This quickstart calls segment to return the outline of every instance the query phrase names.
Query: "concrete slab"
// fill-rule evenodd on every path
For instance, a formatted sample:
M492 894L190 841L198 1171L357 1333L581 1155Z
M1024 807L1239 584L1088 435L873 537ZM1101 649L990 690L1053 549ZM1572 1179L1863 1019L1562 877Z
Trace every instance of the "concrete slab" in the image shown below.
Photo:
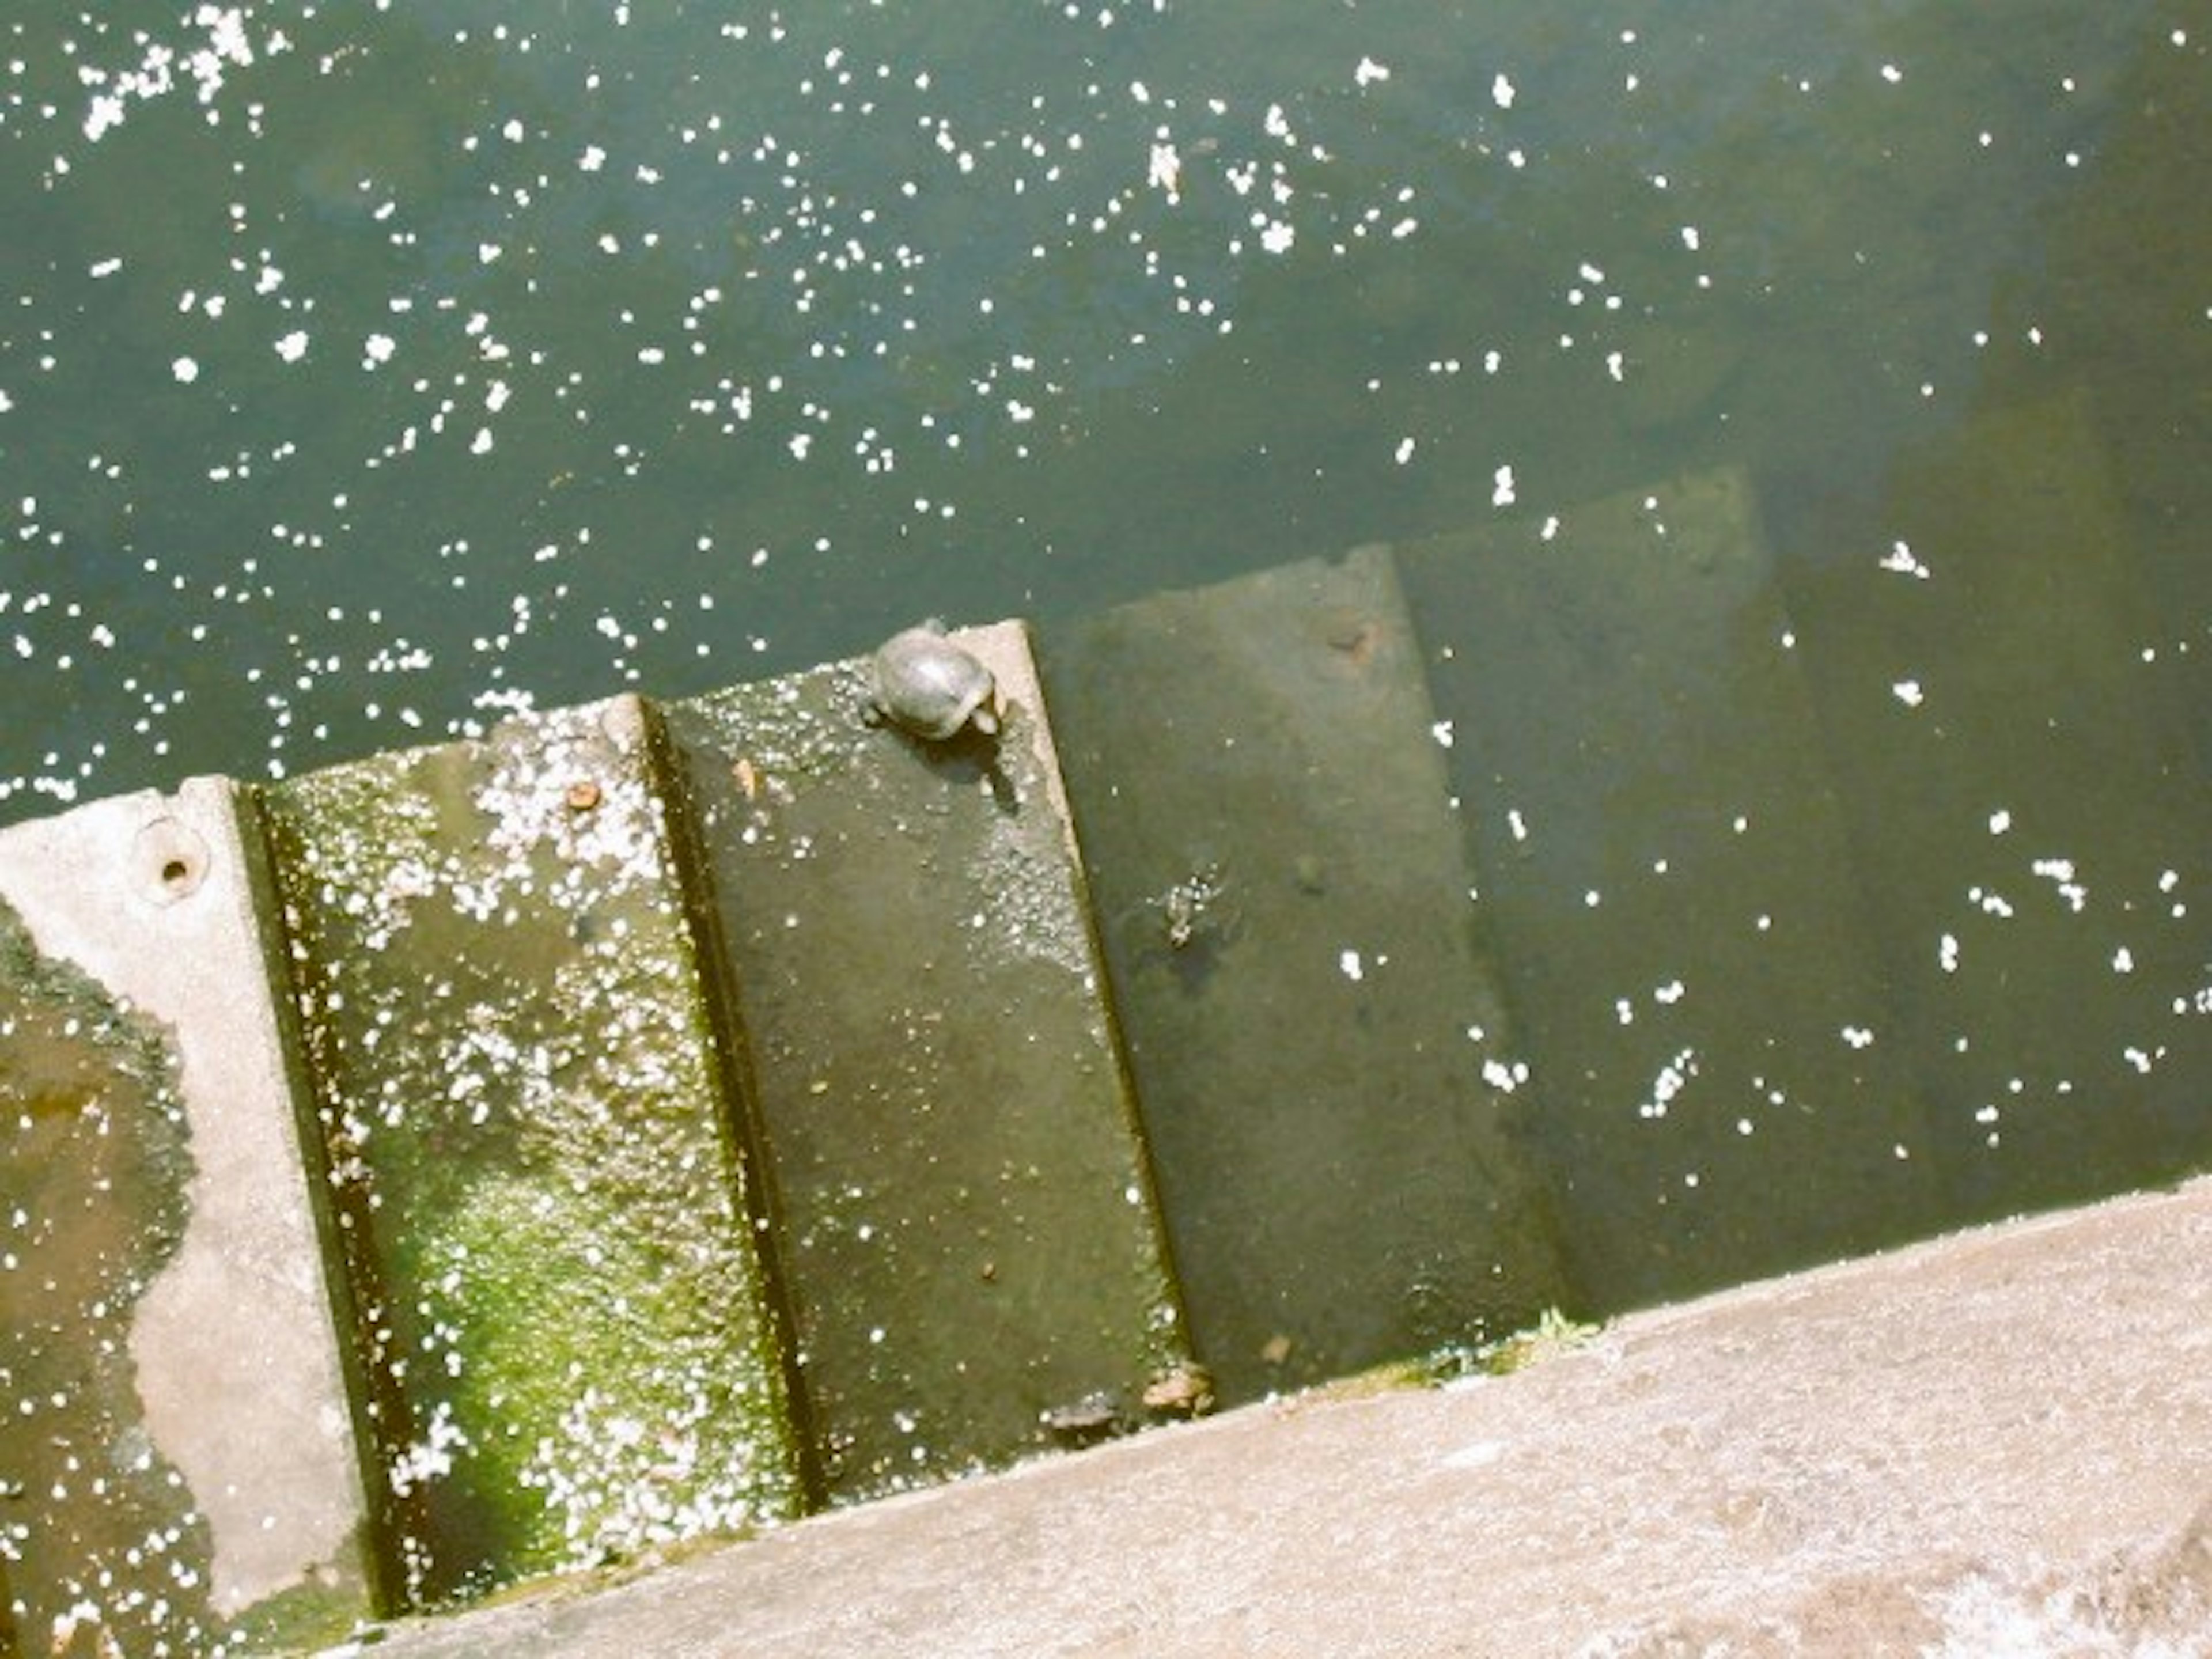
M1434 1391L1295 1398L981 1480L821 1518L615 1589L392 1632L374 1652L397 1659L513 1654L556 1659L635 1651L668 1659L894 1653L907 1656L1491 1655L1624 1659L1695 1654L1833 1656L2173 1655L2212 1651L2212 1369L2203 1362L2212 1318L2212 1184L1954 1237L1625 1318L1590 1343L1512 1375Z
M1881 960L1853 885L1852 848L1746 477L1729 468L1607 499L1545 521L1512 523L1398 550L1439 714L1454 734L1448 760L1480 873L1482 901L1533 1066L1534 1122L1548 1154L1564 1249L1587 1307L1611 1310L1667 1299L1929 1233L1940 1226L1933 1150L1900 1046L1890 1041Z
M343 1629L370 1609L357 1452L301 1146L291 1059L273 983L258 842L243 836L232 785L199 778L167 797L151 792L110 799L0 833L0 1538L16 1639L25 1652L214 1651L223 1644Z
M2133 566L2130 521L2085 400L2065 395L1984 413L1898 470L1886 507L1895 539L1877 547L1839 547L1802 582L1810 668L1868 878L1869 918L1885 942L1893 1007L1886 1024L1920 1080L1959 1219L2070 1202L2202 1167L2211 1158L2212 913L2199 892L2212 798L2175 683L2155 648L2172 624L2154 619Z
M859 1498L1004 1462L1042 1446L1146 1420L1146 1390L1177 1370L1188 1352L1112 1027L1050 732L1019 623L957 634L994 671L1006 712L997 744L932 744L863 722L865 664L850 662L668 706L664 719L684 763L732 1000L739 1012L775 1202L774 1243L795 1312L806 1406L834 1498Z
M1512 1086L1516 1050L1473 904L1436 727L1408 619L1387 556L1366 551L1337 563L1310 561L1204 590L1164 594L1053 630L1044 641L1043 668L1195 1340L1228 1399L1241 1400L1449 1343L1501 1335L1567 1298Z
M380 1474L374 1498L405 1597L417 1604L794 1513L804 1497L799 1445L787 1416L782 1351L722 1094L724 1061L678 878L642 704L629 697L503 724L485 740L378 757L259 790L291 939L294 974L357 1321Z

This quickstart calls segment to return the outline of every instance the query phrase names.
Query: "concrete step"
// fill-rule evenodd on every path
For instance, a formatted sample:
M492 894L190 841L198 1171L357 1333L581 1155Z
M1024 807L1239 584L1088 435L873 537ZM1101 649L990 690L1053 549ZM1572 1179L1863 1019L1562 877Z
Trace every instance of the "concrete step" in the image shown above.
M765 1200L731 1129L723 1044L685 901L648 716L637 698L625 698L506 724L486 740L392 754L311 775L258 792L278 877L323 1155L327 1162L374 1462L376 1519L404 1601L431 1604L535 1574L568 1571L692 1534L781 1521L807 1508L807 1449L794 1424L782 1332L753 1217Z
M1568 1296L1530 1144L1497 960L1480 931L1419 656L1389 557L1364 551L1339 562L1310 561L1207 589L1163 594L1053 631L1042 654L1048 690L1197 1347L1230 1400L1244 1400L1444 1344L1501 1337Z
M2212 1055L2200 873L2212 803L2176 664L2154 648L2173 625L2156 619L2131 557L2131 532L2095 422L2077 395L1988 411L1899 471L1887 503L1893 544L1844 548L1802 580L1802 605L1826 621L1803 655L1826 713L1826 750L1844 787L1854 846L1892 990L1886 1024L1927 1103L1957 1220L2073 1202L2203 1167L2212 1144L2203 1106Z
M1397 550L1439 713L1452 739L1444 753L1482 881L1480 908L1507 975L1541 1109L1535 1114L1567 1259L1589 1308L1613 1310L1782 1271L1933 1231L1941 1214L1929 1133L1902 1046L1889 1040L1881 961L1852 881L1850 832L1746 477L1726 468L1590 503L1556 520L1513 522Z
M708 892L705 908L738 1019L769 1197L769 1234L790 1298L804 1401L831 1497L854 1499L984 1468L1187 1409L1189 1348L1151 1194L1151 1178L1109 1012L1054 750L1022 627L1011 623L956 635L994 672L1005 719L996 744L933 744L863 720L866 664L858 660L671 705L665 712Z
M299 1074L259 844L231 784L197 779L173 795L131 794L0 832L0 1653L215 1652L226 1642L276 1645L347 1627L372 1611L374 1570L351 1403L342 1376L313 1204L325 1190L303 1176Z

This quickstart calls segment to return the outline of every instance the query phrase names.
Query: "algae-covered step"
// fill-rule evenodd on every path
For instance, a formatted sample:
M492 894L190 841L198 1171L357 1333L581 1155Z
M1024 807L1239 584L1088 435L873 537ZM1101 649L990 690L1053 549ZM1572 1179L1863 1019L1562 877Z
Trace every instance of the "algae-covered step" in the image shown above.
M241 828L234 785L197 778L173 794L133 793L0 832L0 1654L110 1655L289 1650L341 1636L371 1612L374 1597L351 1411L322 1263L284 1009L270 988L274 961L257 837Z
M664 720L682 762L732 1006L739 1012L773 1197L774 1242L793 1307L805 1402L833 1497L853 1498L960 1473L1186 1410L1200 1402L1106 994L1050 734L1019 624L908 636L878 665L860 659L667 706ZM987 732L976 721L985 666L993 678Z
M725 1092L728 1056L713 1021L640 701L624 698L505 724L483 740L383 756L263 788L324 1155L356 1313L353 1334L373 1437L375 1508L407 1601L422 1604L536 1574L587 1566L694 1534L738 1533L805 1506L805 1454L791 1426L783 1347L753 1221L760 1195Z

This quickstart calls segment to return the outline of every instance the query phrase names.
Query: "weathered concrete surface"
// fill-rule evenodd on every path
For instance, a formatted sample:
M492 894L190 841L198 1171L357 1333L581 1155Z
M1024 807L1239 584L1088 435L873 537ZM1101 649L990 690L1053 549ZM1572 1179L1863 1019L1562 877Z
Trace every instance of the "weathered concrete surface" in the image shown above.
M484 739L392 754L305 775L260 791L292 945L294 977L349 1280L380 1469L374 1500L412 1605L795 1512L804 1498L800 1449L789 1419L777 1322L728 1124L723 1059L676 866L646 712L635 696L503 723Z
M1063 1434L1103 1431L1092 1417L1144 1418L1143 1395L1188 1352L1110 1018L1054 749L1021 625L1004 623L955 635L994 671L1005 712L999 740L931 744L864 721L866 663L843 663L667 707L663 718L684 766L732 998L738 1011L775 1201L773 1241L793 1310L805 1406L833 1497L858 1498L1011 1462Z
M1589 1304L1610 1310L1666 1300L1928 1234L1940 1226L1930 1136L1889 1027L1881 960L1853 884L1852 845L1745 474L1723 468L1598 501L1558 515L1440 538L1396 550L1440 715L1451 723L1450 763L1517 1026L1533 1061L1531 1120L1549 1156L1563 1251Z
M596 1595L513 1607L401 1632L373 1651L404 1659L456 1656L900 1656L1176 1655L1784 1656L2191 1655L2212 1650L2212 1182L1942 1241L1626 1318L1588 1346L1514 1376L1433 1391L1261 1407L987 1480L829 1516Z
M1233 1401L1462 1340L1503 1335L1566 1295L1514 1083L1515 1046L1476 910L1415 639L1388 556L1368 549L1339 562L1308 561L1206 589L1164 593L1054 629L1040 656L1199 1352Z
M118 797L0 833L0 894L21 919L37 956L9 957L0 995L0 1476L27 1489L0 1509L0 1522L23 1522L10 1574L27 1652L64 1638L150 1652L163 1641L203 1651L243 1626L343 1628L368 1607L363 1500L335 1323L323 1276L284 1030L273 994L258 842L242 836L233 785L198 778L173 794Z

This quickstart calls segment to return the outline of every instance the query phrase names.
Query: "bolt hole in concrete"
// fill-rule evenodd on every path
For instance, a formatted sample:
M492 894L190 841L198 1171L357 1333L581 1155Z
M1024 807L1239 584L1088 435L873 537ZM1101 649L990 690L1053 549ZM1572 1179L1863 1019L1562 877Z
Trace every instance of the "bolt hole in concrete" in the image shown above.
M203 883L209 869L209 849L204 838L195 830L174 817L163 816L145 824L137 836L133 862L141 873L137 884L141 896L157 907L165 907L191 896Z

